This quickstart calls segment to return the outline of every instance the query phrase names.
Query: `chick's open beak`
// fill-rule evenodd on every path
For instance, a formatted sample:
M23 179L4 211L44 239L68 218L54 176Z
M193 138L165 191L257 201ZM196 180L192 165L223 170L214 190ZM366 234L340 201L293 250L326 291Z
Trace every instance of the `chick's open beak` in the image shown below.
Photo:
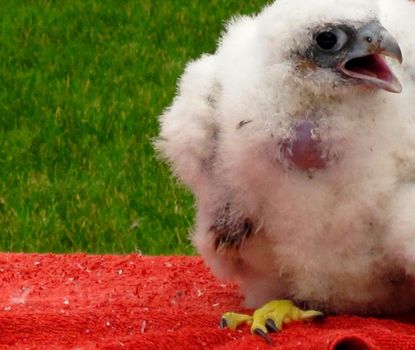
M389 32L377 21L373 21L359 29L349 53L339 66L339 70L347 76L360 80L365 84L376 88L380 88L390 92L399 93L402 91L402 86L398 79L394 74L385 59L385 56L391 57L401 63L403 59L401 50L397 42Z

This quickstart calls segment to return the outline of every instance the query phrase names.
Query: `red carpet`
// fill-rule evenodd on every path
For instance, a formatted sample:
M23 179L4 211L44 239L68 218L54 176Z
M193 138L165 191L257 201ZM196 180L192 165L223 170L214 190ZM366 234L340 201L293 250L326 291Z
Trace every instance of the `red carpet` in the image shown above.
M165 349L178 350L207 349L225 350L240 349L311 349L352 350L387 349L415 349L415 317L408 316L404 319L377 319L341 316L328 318L321 324L290 324L282 332L272 335L273 347L250 333L247 327L235 332L218 329L219 319L223 311L241 311L241 298L235 285L222 284L213 278L199 258L185 257L142 257L138 255L115 256L5 254L0 254L0 278L2 283L0 295L0 349Z

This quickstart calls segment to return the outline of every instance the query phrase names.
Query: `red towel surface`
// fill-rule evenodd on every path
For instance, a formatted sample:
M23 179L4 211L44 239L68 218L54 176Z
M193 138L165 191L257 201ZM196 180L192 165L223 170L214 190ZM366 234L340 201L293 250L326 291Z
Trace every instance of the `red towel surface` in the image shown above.
M282 332L272 335L273 345L268 345L260 338L250 334L247 326L235 332L218 328L220 315L226 311L242 311L242 299L235 285L222 283L213 277L199 257L145 257L137 255L118 256L73 254L69 255L0 254L0 349L170 349L174 350L211 349L223 350L242 349L332 349L339 350L362 349L415 349L415 317L410 315L395 319L364 318L349 316L329 317L321 323L290 323Z

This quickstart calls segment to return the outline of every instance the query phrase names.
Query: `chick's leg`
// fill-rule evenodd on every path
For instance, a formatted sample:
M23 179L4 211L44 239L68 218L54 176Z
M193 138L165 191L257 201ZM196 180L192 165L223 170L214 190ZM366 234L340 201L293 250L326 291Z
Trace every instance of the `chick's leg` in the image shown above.
M276 332L282 329L283 325L295 321L311 320L312 319L322 317L323 313L313 310L303 310L295 306L293 302L289 300L274 300L267 303L259 309L255 310L252 316L230 312L225 313L222 317L221 322L221 327L225 327L234 330L240 325L245 323L251 326L251 332L259 335L269 342L268 331Z

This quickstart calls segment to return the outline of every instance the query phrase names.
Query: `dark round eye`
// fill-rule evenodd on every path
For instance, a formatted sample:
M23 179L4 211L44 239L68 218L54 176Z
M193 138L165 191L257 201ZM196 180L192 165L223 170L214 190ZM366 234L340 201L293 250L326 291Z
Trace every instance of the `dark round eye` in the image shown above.
M345 32L339 29L334 29L330 30L326 30L320 33L315 37L315 41L319 48L325 51L330 52L337 52L343 48L347 41L347 36Z
M333 32L327 31L328 32L323 32L318 35L315 40L316 40L317 45L321 48L325 50L330 50L334 48L334 47L337 43L337 37Z

